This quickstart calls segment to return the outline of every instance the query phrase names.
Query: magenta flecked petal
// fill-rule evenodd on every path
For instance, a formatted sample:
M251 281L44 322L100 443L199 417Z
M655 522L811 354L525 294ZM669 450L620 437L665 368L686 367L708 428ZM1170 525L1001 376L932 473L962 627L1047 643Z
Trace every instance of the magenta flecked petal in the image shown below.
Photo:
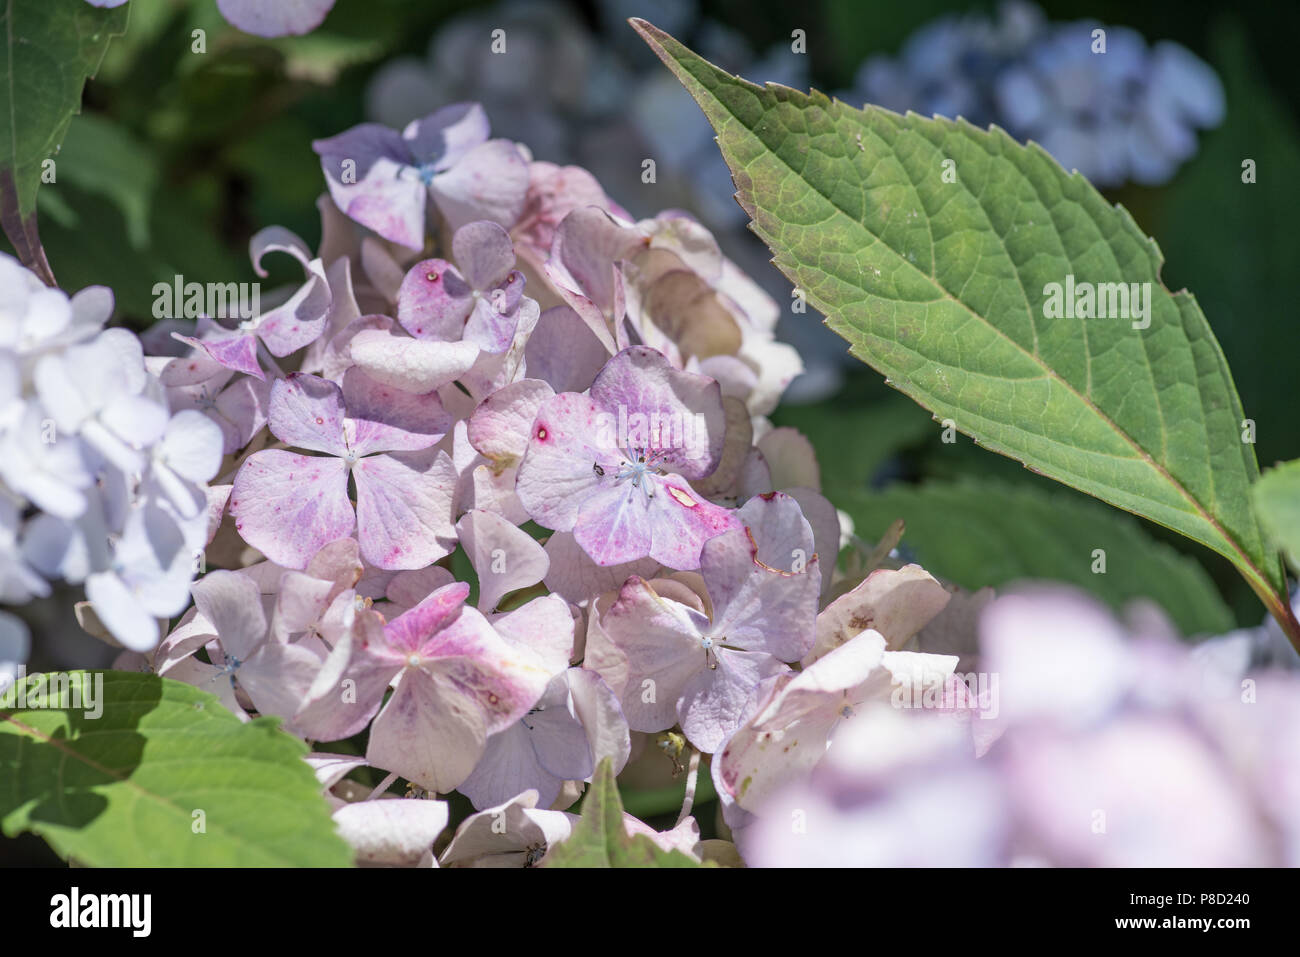
M268 3L263 0L218 0L217 5L224 18L231 24L244 32L263 37L278 37L290 35L302 35L310 32L320 25L334 5L335 0L277 0L273 3Z
M422 668L407 668L402 671L398 686L371 725L366 757L370 765L392 772L433 792L446 793L458 786L471 772L481 756L488 733L484 715L465 695Z
M415 338L428 340L457 341L461 339L466 322L475 305L472 289L453 266L445 260L435 258L418 262L407 271L399 288L397 300L397 318L402 327Z
M300 455L282 450L268 450L251 455L236 475L230 501L230 511L242 538L278 565L293 569L302 569L322 546L349 535L355 524L353 509L347 495L347 467L341 460L330 457Z
M600 487L600 477L593 466L600 466L607 474L618 469L618 459L610 450L597 445L599 407L587 396L564 392L544 402L539 408L531 428L527 451L519 467L516 489L523 507L541 525L559 531L572 531L582 505Z
M430 447L440 441L451 427L452 422L435 391L419 396L375 381L355 366L345 374L342 390L348 417L353 422L354 430L349 443L355 455L389 451L414 451Z
M556 393L547 382L532 377L519 380L489 395L475 410L468 423L467 438L472 447L500 468L510 467L521 459L527 448L533 422L541 405Z
M519 322L519 311L504 313L498 311L490 305L487 299L478 299L463 332L463 340L477 344L485 353L498 354L505 352L514 341ZM522 278L516 273L515 285L522 286Z
M450 553L455 541L452 506L457 476L451 458L441 450L426 449L418 452L400 452L363 458L352 468L357 490L357 530L363 556L371 564L382 569L415 569L423 567Z
M271 431L287 445L342 457L348 454L344 434L345 409L341 389L334 383L312 375L293 373L284 379L278 380L272 386L269 407L269 423Z
M417 652L437 632L452 622L460 614L471 587L464 582L452 582L430 593L418 604L386 624L384 631L385 639L391 647L404 653Z
M235 334L228 337L203 339L174 334L177 339L201 350L214 361L227 369L263 379L265 375L257 360L257 337L251 334Z
M617 485L611 484L593 490L584 497L573 530L575 540L596 564L603 566L627 563L649 555L652 549L653 533L650 498L640 489L625 482Z
M668 475L658 479L658 489L651 504L649 517L653 530L653 541L649 556L667 567L680 570L692 570L699 567L701 551L707 541L724 532L742 527L733 511L707 501L678 476Z
M707 753L715 753L741 724L748 702L761 681L790 669L768 654L739 652L724 649L717 652L717 668L702 668L683 688L677 706L678 716L683 732L692 745Z

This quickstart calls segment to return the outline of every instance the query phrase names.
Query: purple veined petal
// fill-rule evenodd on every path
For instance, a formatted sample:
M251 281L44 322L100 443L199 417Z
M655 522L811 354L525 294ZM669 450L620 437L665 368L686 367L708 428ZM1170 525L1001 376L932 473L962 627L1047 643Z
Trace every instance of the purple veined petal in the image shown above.
M490 305L486 297L476 300L474 308L467 321L463 334L464 341L476 343L483 352L496 355L505 352L514 340L519 321L519 311L506 313L498 311ZM521 278L518 284L522 285Z
M257 338L252 334L233 334L219 338L202 339L173 333L174 338L196 348L212 360L227 369L253 376L261 380L265 380L265 375L257 359Z
M550 560L549 569L544 580L545 585L554 593L575 604L591 600L604 593L619 588L632 575L647 579L652 578L659 567L659 563L647 557L632 562L609 566L597 565L569 532L555 532L548 538L545 548Z
M384 631L385 640L394 651L403 654L419 651L430 636L448 625L460 615L471 586L462 582L451 582L430 593L416 605L386 624Z
M543 766L533 742L533 734L523 722L530 719L525 718L487 739L482 757L470 775L459 785L458 790L468 798L477 810L502 803L528 789L537 791L537 801L548 807L557 801L565 779L550 772Z
M430 850L434 842L447 825L449 812L447 802L430 800L372 800L347 804L335 811L333 817L339 833L354 849L358 863L364 865L406 867L415 866Z
M350 350L355 363L372 379L421 396L454 381L473 367L480 351L477 345L467 342L424 341L376 329L359 331L351 341Z
M488 141L467 151L453 167L433 177L429 188L441 213L453 230L476 220L490 220L508 228L514 225L523 211L528 185L527 164L518 146L507 140L498 139Z
M540 525L559 531L572 531L584 504L601 488L601 468L606 474L604 481L610 484L622 460L610 450L597 446L599 408L588 396L563 392L544 402L538 410L530 432L527 451L520 464L516 491L525 509Z
M337 384L315 376L293 372L286 378L275 381L272 387L268 410L270 431L288 445L341 457L348 455L344 432L345 407L341 389Z
M235 27L247 33L264 37L276 37L308 34L322 23L334 4L335 0L279 0L269 4L261 0L217 0L218 7L224 18Z
M384 641L383 619L377 612L368 611L355 614L352 632L345 632L329 655L307 691L305 700L291 722L293 731L316 740L330 741L348 738L365 728L377 713L392 680L405 664L399 656L393 654Z
M471 102L446 105L421 119L413 120L402 130L402 137L407 143L415 164L427 166L433 173L440 173L459 162L469 151L487 141L490 133L488 117L480 104Z
M488 396L475 410L468 423L467 436L470 445L500 468L506 468L518 462L526 452L533 422L541 405L556 394L546 381L534 378L525 378L508 385Z
M709 626L707 618L695 609L658 596L645 580L633 576L624 584L617 599L602 618L601 624L613 644L627 656L628 679L622 698L622 706L630 728L637 731L658 732L672 727L678 720L676 705L682 690L698 671L707 668L706 651L700 639Z
M560 293L566 304L587 328L605 351L607 356L617 353L626 337L620 326L616 331L611 321L590 298L573 288L574 280L552 259L542 264L542 271L546 280Z
M787 670L787 666L768 654L730 650L723 648L716 651L716 669L704 668L695 675L682 690L677 707L678 716L683 732L692 745L706 753L715 753L739 726L749 700L761 681Z
M440 441L451 427L451 417L445 411L435 390L420 396L372 380L359 368L354 367L345 374L342 389L348 419L354 424L354 432L349 443L354 456L389 451L414 451L430 447Z
M331 582L334 587L334 593L351 588L358 582L365 570L360 558L359 547L355 539L345 538L326 545L312 558L305 571L309 576Z
M536 328L527 343L525 353L527 367L530 377L547 382L558 392L583 392L587 390L609 357L609 351L589 326L569 305L553 306L542 312Z
M488 733L498 732L525 715L541 696L553 675L542 664L538 656L505 640L477 609L465 607L454 621L430 635L423 643L419 652L424 668L432 673L450 691L459 692L484 715Z
M715 470L720 460L724 443L726 418L719 385L714 379L675 370L662 354L645 346L633 346L613 357L597 376L590 389L591 399L607 414L617 417L619 438L632 446L661 451L660 460L687 479L703 478Z
M680 570L692 570L699 567L701 551L707 541L724 532L742 526L731 510L710 503L697 493L680 477L668 475L655 478L656 491L649 508L649 521L653 536L649 556L668 568Z
M575 644L575 621L567 603L557 595L545 595L534 599L519 608L493 618L492 626L507 642L534 655L549 674L557 674L567 668L573 656Z
M229 571L215 570L190 586L198 613L211 624L226 654L242 660L246 660L267 635L267 624L257 586L250 578Z
M349 536L357 522L347 494L348 467L341 459L300 455L282 450L266 450L250 456L236 475L230 501L230 511L242 538L272 561L287 568L303 568L324 544Z
M453 236L452 245L454 259L471 289L486 292L504 283L514 271L516 259L513 244L507 231L495 222L485 220L471 222L457 229Z
M457 787L468 777L481 756L487 737L485 717L473 701L444 679L437 679L422 668L406 668L402 672L395 691L372 723L366 757L370 765L392 772L433 792L446 793Z
M402 280L397 296L397 318L402 327L417 339L453 342L461 339L465 325L475 305L473 290L456 269L446 260L435 258L418 262L408 270Z
M455 545L452 504L457 478L454 465L445 451L427 449L416 452L400 452L363 458L352 468L357 490L357 530L363 556L373 565L387 569L414 569L423 567L450 553Z
M494 513L476 509L466 513L456 524L456 532L480 582L479 607L491 614L505 594L533 585L542 580L549 567L549 560L543 547L530 535Z
M713 626L716 633L726 636L726 645L746 650L770 654L784 661L797 661L810 651L814 643L821 574L817 557L813 555L799 572L785 572L757 562L757 550L748 529L733 529L711 539L702 547L701 571L713 605Z
M313 142L313 149L319 155L331 197L341 212L387 239L412 249L423 247L427 189L412 166L409 144L395 131L377 124L363 124L330 138Z
M642 478L643 486L637 486L626 480L618 483L611 481L585 494L573 527L574 539L597 565L614 565L627 563L648 556L653 549L654 528L652 524L653 478ZM607 481L612 474L606 467Z

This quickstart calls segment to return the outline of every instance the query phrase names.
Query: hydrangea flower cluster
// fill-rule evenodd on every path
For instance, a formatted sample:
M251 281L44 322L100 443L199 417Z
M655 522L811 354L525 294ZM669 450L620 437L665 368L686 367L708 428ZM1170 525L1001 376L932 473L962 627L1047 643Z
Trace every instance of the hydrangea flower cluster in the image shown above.
M129 330L103 327L113 310L113 294L103 287L90 287L72 296L48 287L9 256L0 255L0 602L17 605L49 594L54 579L84 585L102 630L128 649L149 650L159 642L159 622L182 612L189 602L189 585L210 527L209 487L222 464L222 430L202 412L172 400L164 380L150 372L140 340ZM1 623L8 636L3 658L14 664L26 659L27 636L20 621L7 613Z
M900 112L911 110L927 115L962 116L978 126L998 124L1019 140L1035 140L1068 169L1076 169L1098 186L1117 186L1128 180L1147 185L1163 184L1197 151L1196 130L1216 127L1224 116L1224 93L1219 79L1209 66L1179 44L1164 40L1150 47L1135 30L1087 21L1049 24L1039 7L1016 0L1008 0L995 22L982 15L946 16L929 23L910 37L897 58L873 57L861 64L854 89L838 95L848 102L871 102Z
M442 802L350 801L348 770L367 764L427 797L459 790L479 809L438 857L443 864L535 863L573 824L569 808L604 758L618 771L656 735L680 727L689 748L711 754L739 727L752 694L814 652L820 604L836 582L821 562L840 550L841 518L823 495L810 443L766 418L801 367L797 352L773 338L778 306L721 252L708 229L681 212L635 221L582 169L535 161L523 145L493 136L479 104L448 105L398 131L368 123L315 143L325 180L320 249L275 226L251 240L253 267L274 251L298 260L304 280L264 313L234 325L211 319L145 336L163 355L145 358L131 335L113 329L100 336L131 341L138 382L120 415L110 395L62 414L81 442L125 475L141 504L185 520L183 543L202 550L208 572L192 585L193 604L154 648L158 625L184 610L190 550L175 602L138 605L152 639L131 641L116 666L149 671L214 691L236 715L270 714L310 742L337 742L368 731L363 758L318 750L311 759L362 861L431 864L430 842L448 823ZM137 380L104 372L126 361L105 347L57 380L72 391ZM700 857L699 827L688 815L677 829L659 835L631 817L628 830ZM93 609L115 634L114 591L89 588ZM154 431L118 435L122 422ZM202 468L181 453L203 451Z

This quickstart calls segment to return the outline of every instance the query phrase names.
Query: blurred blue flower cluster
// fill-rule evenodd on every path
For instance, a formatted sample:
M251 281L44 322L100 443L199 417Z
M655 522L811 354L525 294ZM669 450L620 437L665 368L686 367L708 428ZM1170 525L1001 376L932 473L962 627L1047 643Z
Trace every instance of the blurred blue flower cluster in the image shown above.
M871 57L860 66L853 89L838 95L848 103L870 102L894 110L965 118L976 125L998 124L1018 140L1036 140L1067 169L1076 169L1100 187L1116 186L1126 181L1155 186L1167 181L1197 150L1196 130L1218 126L1224 115L1224 90L1214 70L1181 45L1163 40L1151 46L1134 30L1087 21L1051 24L1035 5L1012 0L1002 6L995 21L979 14L940 17L912 34L897 57Z

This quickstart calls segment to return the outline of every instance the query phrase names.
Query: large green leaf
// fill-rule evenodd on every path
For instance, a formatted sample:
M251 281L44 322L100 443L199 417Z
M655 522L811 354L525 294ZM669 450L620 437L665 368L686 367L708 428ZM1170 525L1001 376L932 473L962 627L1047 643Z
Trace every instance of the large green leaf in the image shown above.
M1261 521L1270 537L1287 555L1293 567L1300 571L1300 460L1295 460L1265 471L1253 490L1255 506Z
M80 706L87 699L64 697L53 701L59 708L40 708L31 694L51 676L33 675L24 680L26 702L19 701L16 688L0 698L0 825L9 837L26 830L40 834L61 856L95 866L347 866L353 853L335 832L329 809L303 756L308 751L301 741L279 730L275 719L259 718L244 724L208 693L183 683L146 674L103 672L102 695L89 702L103 708L97 719ZM101 673L67 673L77 683L101 679Z
M896 485L881 493L843 493L834 502L853 516L857 533L870 541L881 535L896 518L905 520L902 543L929 572L970 589L1002 585L1022 579L1042 579L1071 583L1091 592L1117 608L1136 598L1148 598L1161 605L1184 634L1227 632L1235 622L1205 570L1196 561L1148 535L1135 519L1063 490L1045 491L1030 486L985 479L956 482L930 482L921 486ZM1097 549L1104 551L1104 574L1098 560Z
M852 354L884 373L888 382L986 447L1024 462L1029 468L1182 533L1228 557L1299 640L1300 630L1286 605L1281 564L1261 534L1248 495L1258 471L1252 446L1242 441L1242 408L1221 350L1192 294L1170 292L1160 283L1161 254L1124 209L1110 205L1082 176L1066 173L1041 147L1018 145L1000 130L869 107L862 111L826 97L773 85L763 88L723 72L653 26L637 20L632 23L700 105L712 124L756 233L774 250L774 261L850 344ZM1046 285L1068 279L1091 283L1150 283L1151 298L1147 329L1127 319L1045 319Z
M546 856L543 866L574 868L611 868L656 867L688 868L701 866L691 858L677 850L665 852L644 834L629 837L623 825L623 812L610 759L605 757L600 764L584 799L581 818L568 838L553 847Z
M79 112L84 81L95 74L111 39L126 30L128 8L99 9L81 0L0 0L0 223L24 262L53 282L40 247L35 218L36 196L41 181L42 163L58 150L73 115Z

